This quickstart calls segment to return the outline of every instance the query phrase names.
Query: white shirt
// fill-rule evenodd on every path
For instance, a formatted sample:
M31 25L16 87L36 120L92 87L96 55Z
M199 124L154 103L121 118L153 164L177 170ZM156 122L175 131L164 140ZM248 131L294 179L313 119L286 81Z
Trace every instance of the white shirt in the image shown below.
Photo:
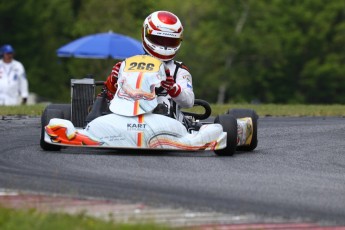
M13 60L9 63L5 63L1 58L0 63L0 105L19 105L21 101L20 98L27 98L29 93L28 88L28 82L26 78L25 70L23 66L19 61Z

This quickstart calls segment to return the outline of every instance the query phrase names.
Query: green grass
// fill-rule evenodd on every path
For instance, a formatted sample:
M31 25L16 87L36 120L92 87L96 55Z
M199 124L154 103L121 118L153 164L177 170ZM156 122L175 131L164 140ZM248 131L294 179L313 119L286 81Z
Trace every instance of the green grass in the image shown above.
M6 116L7 115L19 115L36 116L40 116L46 106L46 104L37 104L35 105L16 106L0 106L0 115Z
M172 228L162 225L147 223L135 223L131 224L119 223L115 223L111 221L107 221L90 217L82 213L75 215L70 215L62 213L43 213L33 209L29 210L19 210L0 207L0 229L5 230L33 230L31 229L39 230L60 230L64 229L73 230L120 230L167 230Z
M215 105L211 105L212 111L212 115L222 114L231 109L237 108L250 109L254 109L259 116L345 116L345 105L293 105L271 104L235 104L219 105L213 104ZM203 113L203 109L197 107L190 110Z
M212 111L212 115L223 114L229 109L236 108L242 108L253 109L257 112L259 116L345 116L345 105L303 105L299 104L295 105L271 104L229 104L223 105L211 104ZM7 115L21 115L36 116L40 116L47 104L36 104L38 105L14 106L0 106L0 115L6 116ZM185 110L187 111L191 111L199 113L203 113L203 109L199 107L194 107L196 108Z

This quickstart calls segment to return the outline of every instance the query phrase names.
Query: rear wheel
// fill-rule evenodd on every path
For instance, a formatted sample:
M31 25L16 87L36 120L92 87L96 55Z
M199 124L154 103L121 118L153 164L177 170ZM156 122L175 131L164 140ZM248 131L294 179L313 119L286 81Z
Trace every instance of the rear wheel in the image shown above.
M57 151L61 150L61 146L57 145L50 144L44 141L45 133L45 126L48 125L49 121L53 118L59 118L66 119L64 115L66 114L66 117L70 119L70 110L68 113L68 106L62 105L64 106L59 105L55 104L57 105L52 104L52 105L47 106L43 113L41 117L41 128L40 145L43 150L50 151Z
M215 153L219 156L231 156L235 153L237 144L237 120L233 116L228 114L223 114L225 115L218 115L215 119L214 123L217 123L222 125L224 133L225 132L227 132L227 139L226 148L217 150L215 150Z
M250 151L254 150L257 146L258 142L257 135L258 118L259 118L257 114L254 110L248 109L232 109L228 111L228 114L231 115L237 119L240 118L249 117L252 119L253 129L253 134L251 143L248 145L241 146L237 146L236 150L241 151Z

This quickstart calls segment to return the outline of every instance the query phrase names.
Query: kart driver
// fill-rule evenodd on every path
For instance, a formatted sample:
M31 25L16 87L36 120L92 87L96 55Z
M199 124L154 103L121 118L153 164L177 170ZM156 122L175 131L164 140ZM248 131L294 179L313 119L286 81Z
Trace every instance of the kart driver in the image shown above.
M169 115L177 120L182 121L182 118L180 108L188 108L193 107L195 98L192 85L192 77L187 67L180 62L173 60L182 43L183 33L183 27L178 17L172 13L167 11L156 11L149 15L144 21L142 29L142 45L144 50L147 55L150 55L164 62L167 68L166 72L167 76L166 80L161 81L161 87L156 90L158 103L165 106ZM119 62L114 65L110 74L107 78L104 89L106 92L108 101L112 100L117 89L117 83L119 70L122 62Z

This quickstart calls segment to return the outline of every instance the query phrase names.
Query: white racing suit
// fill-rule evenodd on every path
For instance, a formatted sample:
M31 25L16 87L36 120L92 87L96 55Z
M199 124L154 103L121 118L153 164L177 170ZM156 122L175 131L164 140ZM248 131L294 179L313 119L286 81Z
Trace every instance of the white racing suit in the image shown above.
M8 63L3 62L3 60L0 60L0 105L17 105L21 103L20 98L27 98L29 93L28 90L28 82L26 78L25 70L22 64L16 60L12 60L12 62Z
M168 112L170 116L182 122L182 116L180 109L193 107L194 103L195 96L193 90L192 81L192 77L186 66L179 62L171 60L164 63L165 67L169 69L171 76L173 76L175 81L181 88L181 93L177 96L173 98L161 87L157 89L157 97L158 103L163 104L168 107ZM107 98L110 102L113 98L113 96L116 92L117 88L117 84L120 67L122 62L114 64L112 71L105 82L105 84L107 91Z
M185 67L182 63L172 60L164 63L167 65L165 66L169 68L171 76L173 76L176 82L181 88L181 93L177 97L173 98L164 90L158 93L158 103L162 103L168 106L170 115L176 119L182 122L182 114L180 110L182 108L189 108L193 107L194 103L195 96L193 90L192 81L192 77L186 66Z

